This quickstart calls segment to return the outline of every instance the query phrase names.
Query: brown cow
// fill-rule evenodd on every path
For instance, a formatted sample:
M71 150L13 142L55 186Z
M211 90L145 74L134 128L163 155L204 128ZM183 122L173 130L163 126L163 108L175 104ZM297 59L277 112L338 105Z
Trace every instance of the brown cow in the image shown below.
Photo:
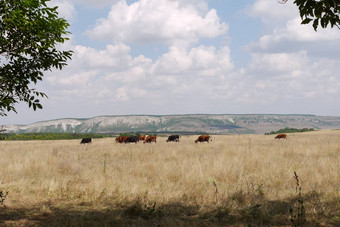
M195 143L200 142L208 142L212 140L210 135L202 135L198 137L195 141Z
M285 134L278 134L275 138L275 139L279 139L284 138L282 139L287 139L287 135Z
M147 136L145 135L140 135L138 138L139 142L141 140L145 141L145 140Z
M156 144L156 141L157 137L155 136L149 136L145 139L144 143L148 143L155 142Z
M126 143L128 138L128 136L119 136L121 137L117 137L115 141L119 143Z

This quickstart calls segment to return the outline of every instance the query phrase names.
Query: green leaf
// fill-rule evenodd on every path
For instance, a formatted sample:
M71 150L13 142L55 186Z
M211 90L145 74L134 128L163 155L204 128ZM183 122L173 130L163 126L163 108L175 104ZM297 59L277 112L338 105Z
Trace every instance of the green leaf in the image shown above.
M37 103L36 106L37 108L42 109L43 108L41 104Z
M313 27L316 32L317 30L317 28L319 23L318 19L315 19L313 23Z
M326 28L329 22L326 18L321 18L320 21L322 27L325 28Z
M307 18L305 19L300 23L303 24L307 24L311 22L313 20L311 18Z

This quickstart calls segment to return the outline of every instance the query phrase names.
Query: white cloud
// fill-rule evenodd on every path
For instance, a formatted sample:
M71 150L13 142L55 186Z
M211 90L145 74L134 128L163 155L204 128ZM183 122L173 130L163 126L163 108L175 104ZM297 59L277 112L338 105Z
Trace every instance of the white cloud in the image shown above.
M324 29L320 28L316 33L311 25L301 25L301 19L296 17L288 21L287 22L284 27L281 27L273 30L271 34L265 34L256 42L251 43L248 47L248 49L254 49L259 48L265 50L269 50L274 48L278 46L284 46L288 41L292 46L293 42L298 43L304 43L304 45L300 45L300 48L303 47L305 48L305 45L309 45L314 48L318 48L317 42L323 42L336 41L340 40L340 34L337 29L328 28Z
M297 6L290 1L282 5L274 1L258 0L247 9L249 13L254 16L260 17L264 23L264 33L258 40L253 42L247 46L247 49L251 51L279 51L283 52L287 51L305 50L307 49L314 52L322 51L324 47L324 42L334 42L335 45L329 43L328 46L332 45L336 52L340 47L339 43L340 35L338 29L329 27L325 29L320 27L316 33L311 24L301 25L301 20ZM328 51L332 51L330 47Z
M283 5L263 0L258 0L251 6L254 8L248 8L253 15L260 17L264 23L263 34L259 39L249 44L246 49L249 51L252 57L251 62L247 71L247 81L253 83L253 86L248 83L249 89L246 96L250 99L257 100L266 100L270 103L280 102L289 103L294 103L295 107L299 109L298 102L321 103L339 98L340 94L340 77L335 66L340 63L340 61L333 59L339 59L340 55L339 51L340 47L340 34L338 30L329 28L324 29L320 28L315 32L310 24L306 25L301 25L301 20L295 4ZM295 7L289 13L281 11L286 7L290 8ZM310 109L319 108L316 106L311 106Z
M91 7L100 8L109 6L119 1L120 0L68 0L76 4L80 4L85 5L89 7Z
M340 61L321 59L313 62L306 54L306 52L299 52L289 54L285 53L277 54L259 54L253 55L252 65L248 72L249 74L258 75L253 78L248 78L248 82L253 81L253 85L249 84L249 97L253 97L253 103L256 99L270 101L273 103L280 101L291 102L297 102L301 100L313 102L322 100L333 99L340 96L340 78L336 72L336 65L340 63Z
M120 43L115 45L107 45L105 50L98 50L94 48L82 46L78 45L73 48L74 52L72 57L72 61L70 61L70 65L75 64L80 66L79 68L83 70L99 67L97 68L114 68L117 70L128 67L132 59L130 55L130 47L124 44Z
M217 48L212 46L201 46L185 49L180 49L174 46L170 47L169 51L154 61L141 55L136 57L132 57L130 51L130 47L124 44L118 44L114 45L107 45L105 49L99 50L78 45L73 48L74 52L72 60L66 68L62 71L56 71L49 73L45 81L45 86L49 89L52 96L63 94L67 96L80 97L85 103L89 100L96 100L96 104L103 103L128 103L140 98L152 97L154 103L161 104L165 100L173 96L177 97L194 95L195 96L212 98L213 97L223 97L225 92L225 86L229 84L237 83L234 74L232 77L234 67L230 55L230 51L228 47ZM219 95L216 96L214 89L218 90ZM147 99L140 102L148 102Z
M112 6L111 10L107 18L103 18L99 20L94 28L86 33L93 39L101 39L110 40L116 42L135 42L139 43L156 42L166 42L173 43L179 40L183 42L192 43L197 42L199 38L214 38L227 33L228 26L225 22L221 22L214 9L202 13L204 7L198 8L188 4L178 3L181 1L165 0L141 0L129 5L123 0Z
M285 23L293 17L298 16L299 12L297 6L292 2L294 1L289 1L285 4L280 4L276 1L260 0L256 0L253 4L249 5L246 10L247 10L248 14L254 17L260 17L263 22L264 23L268 26L269 25L275 27L281 26L283 22L284 23Z
M272 54L264 53L257 53L252 55L252 60L250 66L250 70L255 70L253 69L270 72L276 71L274 72L294 72L294 71L309 67L307 66L308 59L307 55L305 51L300 51L302 52L292 53L270 53Z
M277 32L280 40L280 36L284 38L286 37L289 39L306 42L311 41L324 41L339 40L340 38L340 34L338 30L337 29L333 29L329 27L325 29L321 28L320 27L318 32L315 32L313 28L310 24L306 25L301 25L301 19L296 17L288 21L285 28L279 32ZM282 34L286 34L285 36Z
M67 76L68 77L51 77L47 78L48 82L54 85L55 86L59 86L70 87L74 88L79 87L83 88L87 86L96 76L98 72L94 71L89 71L87 72L75 73L75 74Z
M214 46L209 46L209 47L201 45L201 46L189 49L190 50L181 49L175 46L172 46L169 51L169 52L160 57L157 61L155 65L155 69L156 73L165 74L177 74L175 73L184 74L195 74L201 76L219 76L230 73L234 67L230 55L230 51L228 47L224 47L218 50Z
M120 87L122 88L118 88L115 93L116 93L116 99L119 100L124 101L128 101L130 99L128 95L127 96L127 91L125 90L128 90L124 87Z
M48 2L48 5L58 6L58 9L59 17L65 18L67 20L72 20L76 12L75 11L74 5L69 1L65 0L53 0L55 1Z

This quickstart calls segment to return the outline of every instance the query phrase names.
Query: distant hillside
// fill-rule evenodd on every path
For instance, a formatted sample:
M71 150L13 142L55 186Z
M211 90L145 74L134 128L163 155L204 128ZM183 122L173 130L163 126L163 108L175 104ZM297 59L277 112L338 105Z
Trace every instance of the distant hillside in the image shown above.
M12 133L52 132L83 133L111 133L134 132L176 133L193 133L197 134L201 133L222 134L244 134L255 133L260 134L285 128L303 128L326 129L340 129L340 117L307 115L260 115L256 114L252 115L243 115L223 114L219 115L199 114L191 115L163 115L159 116L149 115L106 116L102 116L85 119L61 119L39 122L27 125L6 125L7 132Z

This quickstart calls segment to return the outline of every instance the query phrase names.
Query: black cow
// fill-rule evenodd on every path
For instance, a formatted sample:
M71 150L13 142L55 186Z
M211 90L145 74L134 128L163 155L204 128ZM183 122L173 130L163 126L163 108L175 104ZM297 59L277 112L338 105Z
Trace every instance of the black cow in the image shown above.
M180 136L178 135L171 135L167 138L169 139L165 142L179 142L179 140Z
M138 136L129 136L126 141L125 143L135 143L139 142L139 140Z
M90 138L83 138L80 143L81 144L92 143L92 139Z

